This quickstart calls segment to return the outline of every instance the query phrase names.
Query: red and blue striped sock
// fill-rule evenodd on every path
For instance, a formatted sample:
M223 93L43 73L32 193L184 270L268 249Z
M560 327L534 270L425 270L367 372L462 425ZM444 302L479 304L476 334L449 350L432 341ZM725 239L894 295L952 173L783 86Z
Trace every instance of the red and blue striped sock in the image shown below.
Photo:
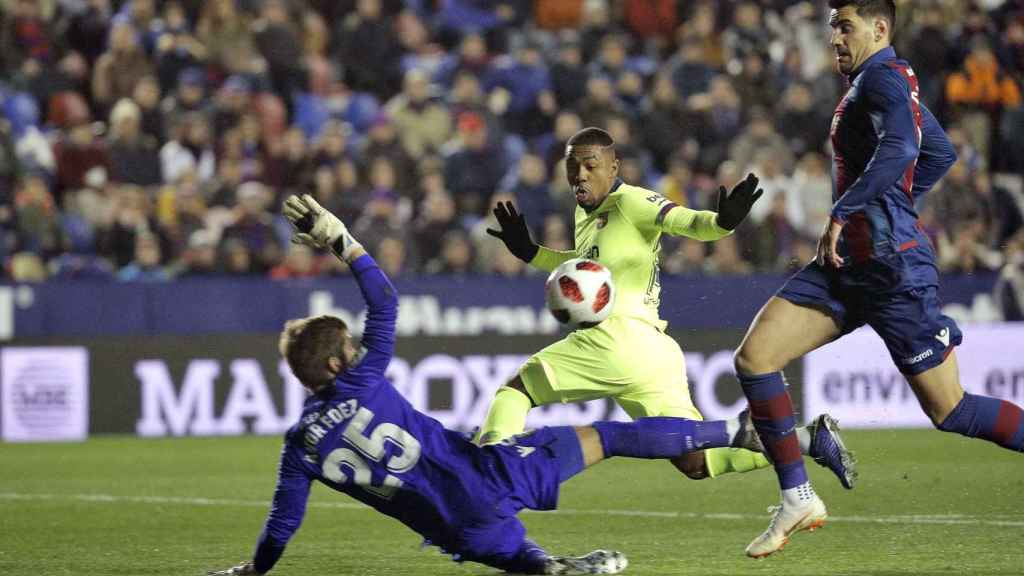
M791 400L781 371L773 373L749 376L740 374L739 379L750 405L750 413L755 428L775 468L781 489L787 490L809 482L795 429L795 418Z
M1024 411L1013 403L996 398L966 393L954 409L938 427L940 430L958 433L965 436L988 440L1005 448L1017 451L1024 451Z

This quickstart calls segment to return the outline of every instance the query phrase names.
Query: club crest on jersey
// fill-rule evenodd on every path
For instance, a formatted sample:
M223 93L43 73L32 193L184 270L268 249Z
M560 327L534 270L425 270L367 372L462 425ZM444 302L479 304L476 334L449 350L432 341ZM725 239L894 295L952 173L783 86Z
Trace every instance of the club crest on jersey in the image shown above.
M598 214L596 222L596 228L599 230L603 228L607 225L609 217L609 212Z

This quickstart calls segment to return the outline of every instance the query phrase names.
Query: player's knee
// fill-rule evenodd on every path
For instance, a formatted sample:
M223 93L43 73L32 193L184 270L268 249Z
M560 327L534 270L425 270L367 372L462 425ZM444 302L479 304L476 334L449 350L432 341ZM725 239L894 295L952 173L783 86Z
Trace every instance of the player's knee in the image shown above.
M735 352L733 358L734 369L738 375L742 375L751 376L776 372L783 369L785 363L781 362L770 353L766 354L763 350L760 351L753 349L744 342Z
M530 401L532 407L537 407L537 403L526 389L522 379L517 375L503 386L503 388L513 389L521 393Z
M738 375L753 375L758 373L755 368L756 364L751 354L746 346L741 345L734 354L733 359L734 369Z
M690 479L697 480L708 478L710 475L707 468L703 451L687 454L671 460L672 464L682 473Z

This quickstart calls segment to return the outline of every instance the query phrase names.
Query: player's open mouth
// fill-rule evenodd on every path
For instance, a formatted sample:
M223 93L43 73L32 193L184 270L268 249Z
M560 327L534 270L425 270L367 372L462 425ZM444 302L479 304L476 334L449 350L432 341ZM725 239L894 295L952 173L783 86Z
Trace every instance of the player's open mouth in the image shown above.
M581 202L587 198L588 194L586 190L581 187L577 187L575 191L575 198L577 202Z

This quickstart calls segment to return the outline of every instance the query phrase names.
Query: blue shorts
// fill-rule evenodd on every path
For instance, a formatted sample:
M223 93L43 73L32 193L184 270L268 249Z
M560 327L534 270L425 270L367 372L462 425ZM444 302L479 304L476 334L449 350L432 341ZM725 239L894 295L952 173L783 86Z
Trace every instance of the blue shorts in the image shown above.
M941 364L953 349L962 342L962 333L954 320L942 314L936 286L926 286L893 293L880 293L864 287L843 285L840 280L840 272L831 268L825 269L813 261L788 280L776 295L795 304L818 308L828 313L835 319L844 335L863 325L867 324L882 338L897 368L905 375L917 375Z
M575 430L571 427L549 427L512 437L499 444L484 447L483 465L493 490L492 495L481 495L479 502L491 511L481 523L461 529L455 549L457 560L478 562L513 572L532 573L525 568L536 563L544 554L543 550L525 538L527 532L515 514L522 509L551 510L556 508L560 483L583 469L582 451Z

